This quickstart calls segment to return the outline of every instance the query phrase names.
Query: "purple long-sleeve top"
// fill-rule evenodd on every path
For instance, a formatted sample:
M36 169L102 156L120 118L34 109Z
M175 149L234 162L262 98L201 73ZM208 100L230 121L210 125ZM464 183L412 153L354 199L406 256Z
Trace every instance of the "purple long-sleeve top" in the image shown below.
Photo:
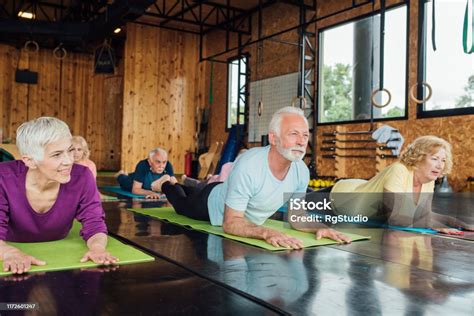
M65 238L72 227L74 218L83 224L80 234L85 241L97 233L107 233L107 228L105 224L105 215L101 205L100 196L94 178L88 168L74 163L71 173L71 180L67 183L61 184L56 202L46 213L41 214L34 211L27 198L26 191L26 174L28 169L23 162L18 160L9 162L0 163L0 240L16 242L37 242L57 240Z

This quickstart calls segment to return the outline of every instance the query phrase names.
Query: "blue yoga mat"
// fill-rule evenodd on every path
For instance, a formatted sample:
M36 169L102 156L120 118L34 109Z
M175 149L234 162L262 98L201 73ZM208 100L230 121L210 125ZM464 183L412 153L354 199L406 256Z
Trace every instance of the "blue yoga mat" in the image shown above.
M100 186L99 189L101 189L105 191L111 192L119 194L123 196L140 199L145 199L145 197L144 195L140 195L134 194L128 191L123 190L118 186ZM166 196L163 194L162 193L160 199L166 199Z
M430 228L416 227L408 227L402 226L390 225L386 223L382 223L378 221L372 220L367 221L369 222L364 223L362 222L357 224L378 228L382 228L395 230L412 232L428 234L437 234L438 232Z
M430 234L437 234L438 232L430 228L422 228L408 227L398 226L388 225L384 225L383 228L386 228L395 230L399 230L404 231L421 233Z

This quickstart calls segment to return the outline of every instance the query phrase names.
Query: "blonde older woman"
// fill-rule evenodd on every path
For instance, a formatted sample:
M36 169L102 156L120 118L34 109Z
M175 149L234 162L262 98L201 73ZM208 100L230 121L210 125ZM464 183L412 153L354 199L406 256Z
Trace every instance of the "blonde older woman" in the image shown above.
M0 258L3 262L4 271L11 271L16 274L28 271L32 265L46 265L40 258L35 258L9 245L4 241L21 242L40 242L58 240L67 236L75 218L82 224L81 234L89 249L82 258L81 263L90 260L99 264L112 264L118 260L106 251L107 239L107 229L104 219L104 214L94 178L87 168L73 163L71 136L68 126L60 120L49 117L42 117L22 124L17 131L17 143L22 159L0 164Z
M444 228L444 225L459 227L457 226L467 226L451 217L435 214L431 212L432 195L436 179L450 173L452 166L452 160L451 145L443 139L433 136L423 136L418 138L410 144L401 156L400 160L387 167L370 180L348 179L337 182L331 190L331 196L334 200L336 214L353 215L359 214L370 217L375 215L380 209L381 202L390 212L389 222L394 225L408 226L425 224L445 233L452 233L456 230Z
M75 163L88 167L95 179L97 176L97 169L95 163L89 159L90 155L90 151L87 143L85 139L81 136L72 136L72 146L74 162Z

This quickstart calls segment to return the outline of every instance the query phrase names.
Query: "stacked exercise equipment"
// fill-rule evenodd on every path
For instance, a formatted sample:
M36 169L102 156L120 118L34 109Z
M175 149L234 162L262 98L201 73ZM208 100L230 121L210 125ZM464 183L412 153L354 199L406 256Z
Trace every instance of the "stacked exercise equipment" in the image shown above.
M362 159L369 160L367 164L375 160L376 172L380 172L388 165L394 162L398 157L399 148L395 146L390 146L386 143L391 143L402 141L401 136L395 128L391 133L397 137L389 137L390 140L385 142L379 142L371 137L375 130L355 131L348 131L345 126L337 126L335 131L322 133L322 144L320 151L323 159L335 159L335 177L338 179L347 178L345 171L345 164L350 161Z

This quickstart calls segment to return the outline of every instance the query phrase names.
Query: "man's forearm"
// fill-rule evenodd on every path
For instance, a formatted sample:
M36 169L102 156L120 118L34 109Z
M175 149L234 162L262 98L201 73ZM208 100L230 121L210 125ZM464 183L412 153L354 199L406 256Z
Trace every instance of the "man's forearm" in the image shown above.
M304 211L290 210L288 212L288 221L292 229L304 232L314 233L323 228L328 228L328 226L323 223L319 222L314 222L302 221L301 218L305 219L310 217L312 213Z
M223 223L223 229L225 233L238 236L245 237L260 239L264 240L269 232L271 231L270 229L257 225L243 218L241 219L235 219L231 221Z

